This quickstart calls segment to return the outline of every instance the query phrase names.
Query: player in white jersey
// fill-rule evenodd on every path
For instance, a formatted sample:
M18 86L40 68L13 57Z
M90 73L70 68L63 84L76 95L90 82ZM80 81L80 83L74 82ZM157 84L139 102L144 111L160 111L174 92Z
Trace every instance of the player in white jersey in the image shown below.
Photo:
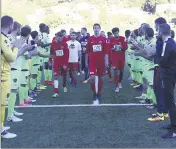
M71 79L71 80L73 87L76 87L77 83L76 75L78 74L76 74L78 67L78 59L81 58L81 45L76 39L76 32L72 32L71 35L71 40L67 41L68 46L69 50L69 61L68 59L69 65L69 71Z

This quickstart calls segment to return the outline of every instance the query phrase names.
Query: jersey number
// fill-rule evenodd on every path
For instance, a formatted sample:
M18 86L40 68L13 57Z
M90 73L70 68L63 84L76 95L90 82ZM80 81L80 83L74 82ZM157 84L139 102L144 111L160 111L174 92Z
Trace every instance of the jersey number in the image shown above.
M93 45L93 52L98 52L102 51L102 46L100 45Z
M63 56L64 55L63 50L57 50L56 52L56 56Z

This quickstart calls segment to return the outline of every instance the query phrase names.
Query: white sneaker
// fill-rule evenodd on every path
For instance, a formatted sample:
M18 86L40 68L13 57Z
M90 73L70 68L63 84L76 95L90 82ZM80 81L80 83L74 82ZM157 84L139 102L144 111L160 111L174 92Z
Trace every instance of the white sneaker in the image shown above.
M77 75L79 76L80 75L79 71Z
M58 97L58 94L56 93L51 97L56 98Z
M24 113L20 113L16 111L15 111L12 113L16 116L22 116L23 114Z
M134 78L130 77L129 76L128 81L132 81L133 79Z
M21 119L15 116L10 116L12 117L7 117L7 121L18 122L24 121L22 120L24 119Z
M83 74L85 74L85 72L83 71L80 72Z
M121 89L122 88L122 84L120 82L118 85L119 89Z
M94 101L93 100L93 105L99 105L99 100L98 99Z
M65 86L64 88L64 92L66 93L67 92L67 88Z
M142 95L138 97L134 97L137 99L146 99L146 95L144 94L142 94Z
M1 132L1 137L7 139L9 139L17 137L17 135L12 133L10 133L4 130L5 131Z
M4 126L3 129L5 131L9 130L11 128L8 126Z
M31 100L33 104L34 102L35 104L36 100Z
M142 104L145 104L146 102L146 100L145 99L138 101Z
M119 93L119 88L118 86L115 90L116 93Z

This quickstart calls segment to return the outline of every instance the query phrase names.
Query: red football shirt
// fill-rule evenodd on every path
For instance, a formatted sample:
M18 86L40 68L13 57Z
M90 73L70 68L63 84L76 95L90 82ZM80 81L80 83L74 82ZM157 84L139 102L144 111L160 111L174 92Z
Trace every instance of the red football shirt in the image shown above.
M128 48L128 45L126 41L125 42L125 37L121 36L120 35L117 39L115 38L111 38L110 41L110 49L111 49L116 45L121 45L122 46L122 50L120 51L111 51L111 59L124 59L125 61L125 52Z
M67 42L67 41L71 40L71 37L69 36L67 36L63 38L63 42Z
M111 38L106 38L106 49L109 53L111 49L111 43L110 45Z
M61 64L59 65L64 65L68 66L69 51L67 43L66 43L62 41L61 43L53 42L52 42L51 46L53 50L53 52L52 52L54 56L54 64L55 62Z
M108 54L108 51L106 49L106 38L101 36L96 37L94 36L90 36L88 39L87 45L86 48L86 54L88 54L90 59L90 63L92 61L100 61L98 60L102 59L104 60L105 53L106 54Z

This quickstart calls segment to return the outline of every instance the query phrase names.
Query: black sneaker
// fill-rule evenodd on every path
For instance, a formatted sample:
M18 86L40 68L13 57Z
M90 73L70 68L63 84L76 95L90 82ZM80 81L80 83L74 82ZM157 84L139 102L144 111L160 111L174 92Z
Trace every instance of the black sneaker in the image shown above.
M151 99L147 99L145 100L147 104L151 104L152 103Z
M176 140L176 131L173 131L173 130L169 132L162 136L161 137L161 138L166 139L171 139L175 138Z

